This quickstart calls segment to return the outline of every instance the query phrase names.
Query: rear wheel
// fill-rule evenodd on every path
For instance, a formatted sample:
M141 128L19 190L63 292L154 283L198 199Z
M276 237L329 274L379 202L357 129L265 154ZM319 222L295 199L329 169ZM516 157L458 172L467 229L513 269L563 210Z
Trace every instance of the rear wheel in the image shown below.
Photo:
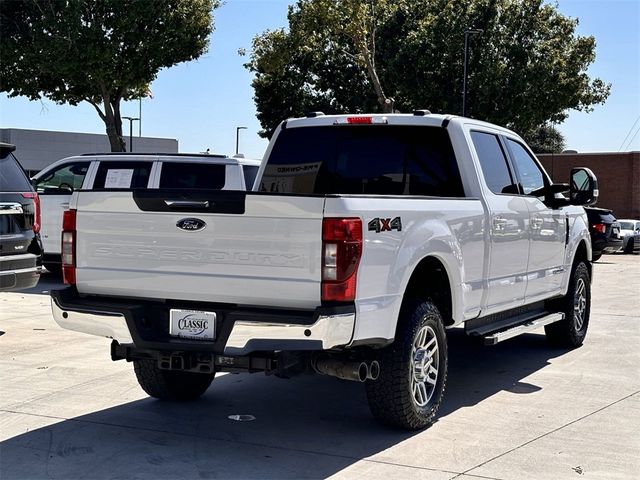
M441 314L436 306L430 300L411 304L403 308L396 338L394 343L378 352L378 360L380 364L380 375L376 381L367 381L365 385L370 408L373 414L380 422L391 426L414 430L421 429L431 424L442 400L446 382L448 364L446 335Z
M215 374L208 374L177 371L172 371L159 369L156 361L152 359L140 359L134 361L134 369L138 382L144 391L152 397L165 400L172 400L185 401L197 399L207 390L213 380Z
M548 340L552 345L567 348L575 348L581 346L585 338L589 324L591 295L590 291L590 275L586 264L581 261L574 266L567 294L559 300L557 306L559 311L565 314L564 320L545 326L545 332Z

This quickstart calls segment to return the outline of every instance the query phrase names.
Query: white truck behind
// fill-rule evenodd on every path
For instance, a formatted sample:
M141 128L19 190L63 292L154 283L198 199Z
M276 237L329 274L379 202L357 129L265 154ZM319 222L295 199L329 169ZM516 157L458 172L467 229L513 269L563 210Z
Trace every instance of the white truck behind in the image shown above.
M191 400L206 392L216 372L265 372L285 377L309 371L364 382L372 414L384 423L414 430L431 424L442 399L447 375L447 328L463 325L467 333L492 344L544 326L550 342L570 348L582 345L590 319L591 247L584 206L597 198L596 179L588 169L574 169L570 186L554 184L521 138L509 130L476 120L417 111L413 114L328 116L319 113L281 123L270 143L253 191L173 190L77 190L71 198L62 233L63 273L69 288L51 292L54 318L64 328L112 338L111 359L132 361L140 385L151 396L163 399Z

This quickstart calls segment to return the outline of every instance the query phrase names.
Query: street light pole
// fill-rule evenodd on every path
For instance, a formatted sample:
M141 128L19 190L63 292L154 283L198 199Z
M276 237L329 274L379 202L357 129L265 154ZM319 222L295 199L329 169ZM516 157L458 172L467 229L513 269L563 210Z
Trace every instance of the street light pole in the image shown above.
M467 110L468 82L468 77L469 47L469 37L472 35L477 35L483 33L483 29L467 29L464 33L464 61L463 84L463 92L462 113L462 117L466 116Z
M236 129L236 156L239 152L239 131L242 129L246 129L249 127L241 126L237 126Z
M132 126L134 121L138 121L141 119L137 117L131 117L125 116L121 118L127 120L128 120L130 124L129 146L129 152L132 152Z

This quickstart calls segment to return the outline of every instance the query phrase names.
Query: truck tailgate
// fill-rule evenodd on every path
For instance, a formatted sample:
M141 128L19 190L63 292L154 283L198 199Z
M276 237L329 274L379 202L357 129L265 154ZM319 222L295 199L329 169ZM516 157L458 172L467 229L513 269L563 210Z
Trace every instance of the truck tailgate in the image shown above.
M77 289L80 293L164 299L168 298L185 300L296 308L312 308L320 304L323 197L275 196L245 192L200 191L196 193L156 190L134 191L81 191L76 193L77 227L76 262ZM200 225L194 218L205 224L203 228L195 230Z

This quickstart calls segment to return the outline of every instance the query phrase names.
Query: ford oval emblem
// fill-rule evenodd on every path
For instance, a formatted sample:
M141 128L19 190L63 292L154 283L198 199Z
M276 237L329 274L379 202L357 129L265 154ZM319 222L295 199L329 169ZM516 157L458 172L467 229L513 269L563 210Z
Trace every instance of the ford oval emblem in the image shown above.
M202 230L206 227L206 223L204 221L197 218L186 218L179 220L176 224L177 228L187 231L198 231Z

